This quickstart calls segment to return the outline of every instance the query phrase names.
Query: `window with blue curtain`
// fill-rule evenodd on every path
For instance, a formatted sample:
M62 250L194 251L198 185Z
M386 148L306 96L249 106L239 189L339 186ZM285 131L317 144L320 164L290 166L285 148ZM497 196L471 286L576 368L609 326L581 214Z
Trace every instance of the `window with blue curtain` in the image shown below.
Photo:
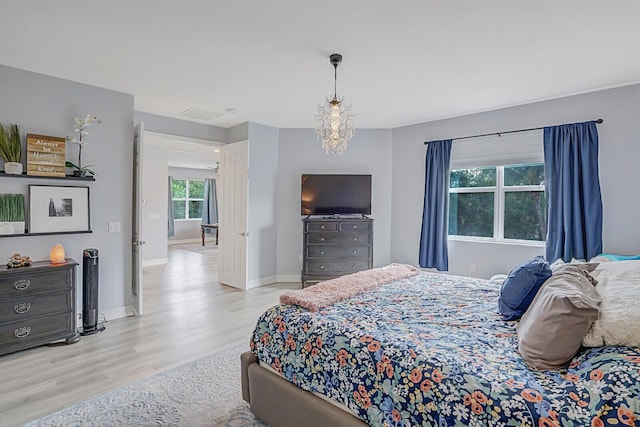
M546 259L551 262L561 259L568 263L572 258L588 260L602 252L602 205L598 165L598 133L595 121L547 127L544 128L544 152L548 221L548 229L546 241Z
M435 268L441 271L448 271L448 249L447 245L448 215L448 207L450 159L452 140L431 141L427 146L425 164L425 182L422 225L419 252L419 265L423 268Z

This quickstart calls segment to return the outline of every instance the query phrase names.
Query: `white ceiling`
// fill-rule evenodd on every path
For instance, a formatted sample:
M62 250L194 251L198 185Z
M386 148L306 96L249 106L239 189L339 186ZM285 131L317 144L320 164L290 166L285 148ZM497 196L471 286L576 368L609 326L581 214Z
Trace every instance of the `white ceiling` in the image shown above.
M277 127L313 127L317 104L333 93L333 69L327 57L334 52L345 56L338 70L338 92L353 104L357 128L387 128L640 82L640 0L443 0L107 0L3 0L0 18L0 60L3 64L133 94L136 110L171 117L193 107L224 114L208 123L226 128L248 120Z

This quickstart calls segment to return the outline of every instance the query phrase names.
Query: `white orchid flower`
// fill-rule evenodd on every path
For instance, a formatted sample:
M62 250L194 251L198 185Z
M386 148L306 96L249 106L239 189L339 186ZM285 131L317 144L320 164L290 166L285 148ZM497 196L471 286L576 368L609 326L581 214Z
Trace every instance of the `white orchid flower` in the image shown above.
M76 165L70 162L66 162L78 170L82 170L81 156L82 154L82 146L87 145L86 137L88 133L85 128L90 125L103 123L101 122L103 121L99 118L88 113L87 116L83 118L75 118L74 130L78 135L78 139L69 135L65 139L66 142L73 143L77 144L79 146L78 159L78 164Z

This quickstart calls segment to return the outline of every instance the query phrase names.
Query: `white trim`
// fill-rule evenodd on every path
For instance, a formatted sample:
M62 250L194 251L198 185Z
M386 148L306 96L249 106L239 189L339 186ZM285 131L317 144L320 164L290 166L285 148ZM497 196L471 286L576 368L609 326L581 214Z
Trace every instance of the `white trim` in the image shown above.
M159 265L167 264L168 262L168 258L158 258L156 259L143 260L142 263L142 267L145 267Z
M119 307L103 311L99 310L98 313L98 323L100 323L101 317L104 316L104 321L110 321L126 317L134 316L134 311L132 305L126 305L128 306ZM83 325L82 314L82 309L76 313L76 329L80 329Z
M132 305L123 306L111 309L102 311L98 311L104 315L106 321L109 321L121 318L133 316L134 314L134 310Z
M246 286L246 290L250 289L264 286L275 283L278 281L276 276L267 276L269 277L265 277L253 280L247 281Z
M286 283L301 283L301 275L297 274L298 275L292 274L285 274L283 275L277 275L277 282Z
M449 235L447 240L453 241L468 242L475 243L492 244L496 244L518 246L545 247L545 241L522 240L510 239L506 239L498 240L494 238L481 237L467 236Z

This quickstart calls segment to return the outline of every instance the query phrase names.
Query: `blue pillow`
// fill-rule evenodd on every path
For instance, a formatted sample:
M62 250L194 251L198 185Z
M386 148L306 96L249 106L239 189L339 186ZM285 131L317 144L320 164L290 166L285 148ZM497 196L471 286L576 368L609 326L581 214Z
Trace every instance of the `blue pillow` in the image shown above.
M498 307L505 320L517 320L524 314L542 285L553 274L548 263L541 255L528 261L524 264L516 267L512 270L507 278L503 283L499 296Z

